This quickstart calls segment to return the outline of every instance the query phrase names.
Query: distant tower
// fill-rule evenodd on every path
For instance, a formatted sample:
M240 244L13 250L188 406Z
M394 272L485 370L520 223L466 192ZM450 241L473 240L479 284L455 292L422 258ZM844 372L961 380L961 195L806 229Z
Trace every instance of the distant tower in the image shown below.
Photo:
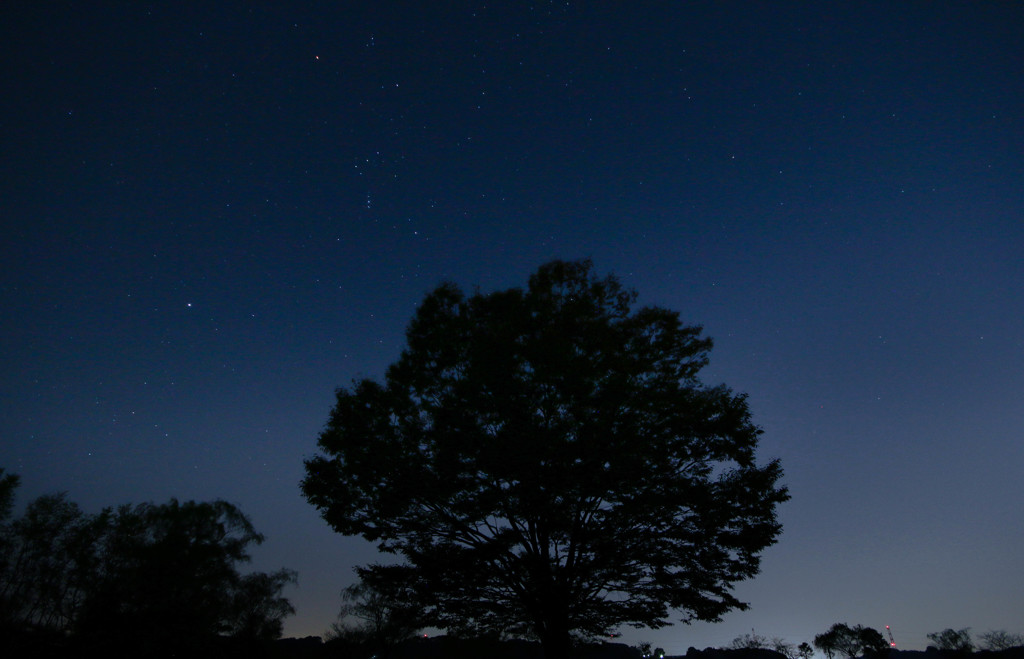
M890 644L890 648L894 649L896 648L896 644L894 641L892 633L889 625L886 625L885 627L888 635Z

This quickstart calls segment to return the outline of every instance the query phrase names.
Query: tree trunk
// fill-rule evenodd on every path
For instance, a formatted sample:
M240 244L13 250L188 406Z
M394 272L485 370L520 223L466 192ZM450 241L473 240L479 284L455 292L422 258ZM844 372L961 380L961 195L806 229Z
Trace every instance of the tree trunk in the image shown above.
M571 652L571 641L569 631L566 625L551 625L550 620L541 639L543 651L544 659L568 659Z

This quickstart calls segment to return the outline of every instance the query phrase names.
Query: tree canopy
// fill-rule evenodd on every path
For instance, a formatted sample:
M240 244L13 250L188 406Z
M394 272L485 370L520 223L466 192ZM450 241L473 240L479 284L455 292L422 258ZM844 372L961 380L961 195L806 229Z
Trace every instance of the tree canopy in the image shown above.
M239 574L237 565L251 560L247 548L264 540L245 514L233 505L221 500L206 502L172 500L160 505L147 503L119 508L112 516L98 582L85 601L78 626L85 635L113 629L130 630L144 642L158 647L180 645L186 640L198 645L223 634L252 638L277 638L282 630L281 619L294 611L279 591L295 577L288 569L272 573Z
M11 512L13 505L15 491L20 481L19 476L12 474L5 474L3 468L0 468L0 523L5 522Z
M979 640L982 650L999 651L1017 647L1024 647L1024 635L1020 634L1007 632L1006 630L990 630L979 635Z
M415 636L427 623L414 592L410 591L403 579L394 579L390 573L396 568L392 567L388 569L379 568L370 572L362 571L360 581L345 588L342 592L343 604L337 620L328 633L329 638L342 641L346 644L360 646L378 656L387 656L390 648Z
M965 654L973 652L974 648L974 644L971 638L969 628L957 630L951 628L947 628L940 632L936 632L927 634L928 638L935 643L936 647L941 650Z
M364 537L403 559L388 574L420 592L435 625L451 630L539 637L549 657L566 653L572 636L603 636L621 624L656 628L670 623L673 610L684 620L717 620L729 610L747 608L732 592L733 583L758 574L760 552L775 542L781 531L775 508L788 498L778 460L759 465L754 454L761 431L752 421L746 398L723 385L707 386L697 378L713 345L699 327L683 325L676 311L636 304L637 295L613 276L597 278L589 261L553 262L540 267L525 287L467 296L454 284L443 284L424 298L406 331L407 346L381 383L365 378L337 391L337 400L318 442L321 453L307 460L302 492L337 532Z
M236 640L261 641L280 637L283 618L295 611L280 591L296 578L291 570L239 574L238 565L249 560L248 548L263 541L245 514L225 501L149 503L108 508L96 514L86 514L64 494L41 496L28 503L23 514L0 528L0 634L34 643L44 638L110 654L116 645L150 657L209 651L213 642L229 637ZM13 483L3 493L9 505L17 479L0 481Z
M837 653L843 657L851 658L863 655L878 655L890 647L880 632L872 628L859 625L851 627L844 623L836 623L825 633L817 635L813 640L814 646L823 652L830 659Z

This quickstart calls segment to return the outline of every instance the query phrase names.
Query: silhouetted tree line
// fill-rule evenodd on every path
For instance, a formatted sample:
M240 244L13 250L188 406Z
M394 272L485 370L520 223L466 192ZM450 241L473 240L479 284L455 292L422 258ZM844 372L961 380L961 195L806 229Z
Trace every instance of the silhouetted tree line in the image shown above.
M998 656L1002 659L1019 658L1024 659L1024 635L998 630L986 632L978 636L978 645L974 643L968 629L948 629L926 635L934 643L925 651L901 651L888 642L878 630L860 625L851 626L845 623L836 623L825 632L814 637L813 646L805 641L796 646L777 637L769 638L753 632L736 637L729 648L698 650L691 647L687 654L688 659L729 659L739 652L743 659L752 659L756 656L766 659L811 659L816 648L829 659L853 659L857 657L895 659L911 659L926 655L930 659L941 657L952 659L972 654L978 649L983 656Z
M1024 647L1014 646L998 650L983 649L964 654L958 651L941 649L933 645L926 650L900 650L888 647L875 654L861 654L857 657L872 657L888 659L962 659L967 656L976 659L1024 659ZM701 650L692 647L683 655L666 655L663 659L726 659L792 659L791 656L779 650L768 648L708 648Z
M548 656L540 642L521 639L510 639L500 640L494 636L469 638L447 635L440 636L408 638L386 648L382 651L377 651L370 645L354 643L344 637L336 637L324 643L321 656L342 659L544 659ZM641 649L621 643L581 643L573 647L565 659L643 659Z
M296 579L293 571L239 573L239 565L250 560L249 547L265 539L239 509L226 501L147 503L109 508L89 515L63 494L43 495L30 502L20 517L10 519L18 477L0 471L0 644L0 656L61 656L78 650L108 656L232 655L235 651L250 653L281 635L283 619L295 611L281 590Z

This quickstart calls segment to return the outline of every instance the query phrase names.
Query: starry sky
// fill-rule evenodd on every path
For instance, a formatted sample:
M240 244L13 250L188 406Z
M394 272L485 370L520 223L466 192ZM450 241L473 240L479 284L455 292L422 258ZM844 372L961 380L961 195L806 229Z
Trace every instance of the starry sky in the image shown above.
M223 498L240 506L268 540L254 552L253 568L298 570L286 635L321 634L333 620L354 565L375 560L369 544L335 535L300 495L298 484L340 385L381 374L402 349L404 328L425 293L444 280L487 291L519 285L544 261L590 257L599 273L615 273L647 303L670 306L717 341L704 380L746 392L763 434L761 456L781 458L793 499L780 509L785 533L764 556L762 574L736 590L752 607L712 624L623 632L626 643L649 640L671 652L725 644L747 632L804 642L839 621L892 629L900 648L924 649L927 634L948 627L1023 632L1024 532L1021 486L1024 416L1024 4L1011 2L263 2L41 2L4 2L0 26L0 466L23 477L18 502L61 489L90 512L125 502Z

